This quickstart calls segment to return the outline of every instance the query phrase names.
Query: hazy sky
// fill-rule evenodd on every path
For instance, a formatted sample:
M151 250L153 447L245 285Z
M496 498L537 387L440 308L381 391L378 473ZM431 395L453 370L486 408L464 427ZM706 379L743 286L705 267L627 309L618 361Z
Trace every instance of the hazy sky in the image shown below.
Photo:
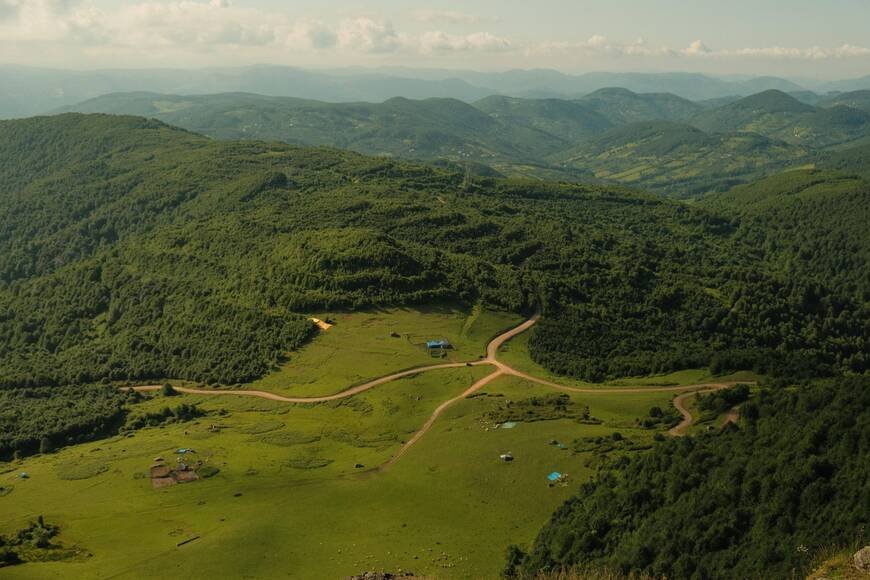
M870 75L870 0L468 0L462 1L354 0L0 0L0 63L85 68L122 67L176 67L267 63L319 68L350 66L401 66L495 70L514 68L554 68L569 72L612 70L769 74L826 78Z

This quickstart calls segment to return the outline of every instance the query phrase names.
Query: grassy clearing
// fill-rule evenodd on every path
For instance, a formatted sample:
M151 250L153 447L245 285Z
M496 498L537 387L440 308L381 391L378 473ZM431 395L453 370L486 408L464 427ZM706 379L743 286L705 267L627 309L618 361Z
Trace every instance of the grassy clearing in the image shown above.
M484 311L476 307L469 311L447 306L437 306L420 310L400 308L346 313L316 313L316 317L336 323L330 330L319 332L314 340L290 356L290 360L277 371L245 387L296 396L309 396L333 394L354 385L403 369L446 362L472 360L484 355L487 342L500 332L522 321L522 317L507 313ZM443 359L433 358L425 348L425 340L445 338L454 346Z
M403 459L384 473L367 471L387 459L442 401L460 392L489 369L475 367L436 371L385 385L356 398L362 403L287 406L267 403L252 410L247 399L187 398L216 414L195 423L145 429L130 437L77 446L52 455L35 457L15 467L30 472L31 479L17 483L13 503L2 497L0 529L10 530L41 513L61 525L64 542L86 547L94 556L80 562L44 563L14 568L15 577L40 578L79 576L161 577L167 569L180 574L266 578L277 577L338 577L368 569L407 569L443 577L492 577L501 566L505 547L512 542L527 545L553 510L595 469L591 454L578 454L549 445L553 438L569 444L581 437L607 437L616 429L632 439L651 438L652 432L626 429L653 404L667 404L668 394L571 395L572 402L590 406L592 414L606 421L603 425L582 425L571 419L522 423L513 429L486 430L484 416L504 399L521 400L550 393L549 389L514 378L502 378L487 386L488 395L465 400L454 405ZM192 446L220 471L207 480L153 491L147 479L137 478L157 454L170 458L178 446ZM280 433L321 433L320 440L287 447L266 445L248 432L264 424L275 427L263 436ZM84 459L105 463L109 469L86 480L59 480L56 467ZM548 487L545 475L554 470L569 474L569 487ZM207 441L189 440L212 422L221 428ZM499 461L498 455L510 451L517 459L509 465ZM198 535L200 539L178 548L176 542ZM158 407L164 402L157 396L142 405Z
M517 369L541 378L545 378L563 385L584 388L590 388L612 386L676 386L697 384L707 382L738 381L742 380L755 381L759 378L757 374L747 371L720 376L712 375L708 369L690 369L678 371L669 374L639 377L629 377L608 381L604 383L592 383L563 376L552 373L531 359L528 349L529 333L528 332L514 338L503 346L499 353L499 359Z
M509 401L521 402L555 393L551 389L513 377L500 377L477 396L455 403L400 461L385 471L374 470L392 456L442 402L455 396L494 369L482 366L440 370L407 377L347 399L327 403L294 405L239 397L182 397L210 414L196 421L143 429L127 436L71 447L54 454L33 457L0 470L0 486L16 491L0 499L0 532L12 531L41 514L62 527L60 542L86 548L94 556L71 562L47 562L0 570L0 577L32 578L208 576L262 578L336 578L367 570L408 570L437 577L474 578L497 576L508 544L528 545L550 514L601 465L593 440L610 440L616 430L636 445L649 444L655 432L637 429L635 419L646 416L651 406L667 406L672 393L570 393L569 409L586 408L603 424L583 424L573 412L562 418L524 422L511 429L495 429L489 418ZM424 364L431 360L412 343L436 335L457 344L456 358L475 358L493 335L519 321L516 317L478 311L471 314L441 309L417 313L404 310L319 316L332 318L337 325L314 340L283 369L255 386L275 391L289 377L317 371L316 381L285 390L315 394L340 390L359 377L369 378L410 365L404 354ZM194 447L211 477L154 491L145 473L158 455L173 463L178 447ZM506 348L504 360L529 362L523 335ZM157 411L170 401L156 394L138 405L140 412ZM550 487L545 476L554 470L568 475L568 487ZM412 340L394 339L389 333L408 327ZM516 460L502 463L498 455L510 452ZM386 345L375 353L365 341ZM15 475L26 470L31 479L19 480ZM179 542L198 536L197 540L178 547ZM354 332L369 338L353 341Z

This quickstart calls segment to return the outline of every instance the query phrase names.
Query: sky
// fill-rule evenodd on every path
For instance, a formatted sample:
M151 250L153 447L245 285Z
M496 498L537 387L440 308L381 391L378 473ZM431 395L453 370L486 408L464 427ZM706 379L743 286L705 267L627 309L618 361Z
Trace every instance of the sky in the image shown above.
M492 71L522 68L552 68L573 74L594 71L686 71L719 74L771 75L825 79L858 77L870 74L870 0L472 0L456 1L434 0L314 0L0 0L0 63L77 69L227 66L275 64L321 69L363 66L465 69Z

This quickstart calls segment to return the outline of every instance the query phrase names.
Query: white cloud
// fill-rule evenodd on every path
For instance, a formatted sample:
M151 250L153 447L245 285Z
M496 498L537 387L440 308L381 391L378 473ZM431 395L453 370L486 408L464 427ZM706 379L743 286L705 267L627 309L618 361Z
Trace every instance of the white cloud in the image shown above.
M303 22L292 27L286 35L284 39L287 46L291 48L297 48L321 50L334 48L338 42L338 35L332 28L321 22Z
M544 43L527 48L527 54L572 54L584 56L611 56L615 57L628 56L650 57L673 56L674 51L666 46L655 46L640 38L632 42L611 41L605 36L595 34L585 41L573 42L558 42Z
M398 32L389 21L363 17L346 19L333 26L317 21L291 21L287 16L239 6L227 0L146 0L126 5L101 15L88 0L0 0L0 40L116 46L127 48L150 48L207 51L224 46L284 48L321 51L333 49L373 54L399 52L434 54L461 51L505 51L512 47L507 39L485 32L464 35L452 35L437 30L414 35ZM471 22L469 14L449 12L429 15L454 21Z
M337 35L339 47L371 53L377 53L394 52L404 47L408 41L407 37L398 34L389 21L376 21L370 18L362 17L343 21L339 26Z
M276 43L283 34L282 22L269 19L263 12L235 7L225 1L213 0L209 2L199 2L184 0L175 2L161 2L151 1L134 4L113 14L108 20L114 33L114 41L122 45L145 46L149 45L206 48L223 45L262 46Z
M40 42L63 41L88 42L101 42L105 37L105 32L97 12L90 3L72 0L0 0L0 39L8 41Z
M606 49L609 45L607 38L601 35L594 35L586 41L585 46L586 47L599 50ZM580 44L583 46L583 43Z
M693 56L709 54L711 51L703 42L699 40L695 40L684 50L684 54L689 56Z
M812 60L835 59L870 56L870 48L845 44L839 47L831 48L818 47L800 48L773 47L765 48L746 48L733 51L720 51L725 56L733 55L747 57L756 57L778 59L793 59Z
M337 43L340 48L367 53L382 53L399 52L423 54L432 54L452 52L484 52L507 51L513 48L509 40L486 32L477 32L465 35L455 35L440 31L428 31L416 36L405 33L397 32L389 21L377 21L370 18L357 18L340 22L337 34Z
M427 54L438 52L463 51L495 52L512 50L513 46L507 39L485 32L480 32L462 36L452 35L439 31L432 31L424 33L420 38L419 45L420 51Z
M609 62L623 58L626 67L644 59L673 62L677 59L708 60L736 63L753 62L851 60L870 59L870 48L847 44L835 47L759 47L715 49L698 40L681 49L637 39L633 41L613 40L599 33L582 40L535 42L502 36L488 30L456 34L447 25L465 26L481 22L479 16L457 11L421 11L414 15L418 21L445 23L445 28L435 27L412 34L394 26L391 21L366 16L330 22L301 19L286 11L271 11L253 7L252 3L227 0L134 0L109 4L92 0L0 0L0 54L39 55L51 50L74 59L101 57L104 61L123 58L161 62L166 59L214 60L230 54L238 61L281 62L291 54L294 60L345 62L392 58L410 62L417 58L458 58L465 53L490 54L490 62L505 62L516 57L533 66L551 66L556 63Z
M713 50L700 40L695 40L686 48L676 49L663 45L652 45L641 38L631 42L612 41L603 35L594 35L584 41L572 42L549 42L527 46L525 50L527 55L558 55L627 57L670 58L706 58L738 60L743 59L770 59L815 60L857 58L870 56L870 48L846 44L833 48L827 48L815 46L806 48L788 47L772 47L725 49Z
M864 57L870 56L870 48L845 44L839 47L829 48L815 46L803 48L795 47L780 47L782 46L712 50L706 46L701 41L697 40L682 52L687 56L696 57L727 58L746 58L779 60L783 59L800 60L819 60Z

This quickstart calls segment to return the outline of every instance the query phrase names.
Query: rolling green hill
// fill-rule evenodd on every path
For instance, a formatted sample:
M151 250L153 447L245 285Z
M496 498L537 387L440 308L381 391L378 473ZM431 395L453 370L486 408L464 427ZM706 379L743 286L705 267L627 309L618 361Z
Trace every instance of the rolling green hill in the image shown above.
M194 96L180 96L145 93L111 94L82 103L71 109L88 113L129 114L150 117L219 139L256 139L277 140L296 145L332 146L377 155L465 164L471 173L491 173L539 179L629 184L685 198L723 190L786 168L810 164L821 147L844 146L870 136L870 113L840 104L816 108L778 91L769 91L722 105L702 105L668 94L639 94L623 89L603 89L577 100L531 99L492 96L470 104L450 99L413 100L398 98L379 103L333 103L236 93Z
M835 306L804 305L805 283L820 291L828 286L794 267L769 276L763 263L781 258L772 245L768 257L736 235L730 217L649 196L606 187L473 178L451 171L325 149L302 149L275 143L216 141L141 118L73 115L0 123L2 236L0 240L0 364L4 385L62 384L110 379L186 378L231 383L261 376L306 338L310 326L301 314L315 309L455 300L481 301L514 310L541 308L548 315L530 341L533 357L555 370L593 379L709 365L714 355L754 348L773 372L787 372L787 361L800 352L819 370L863 367L863 347L851 343L868 319L854 293L827 288L841 297ZM827 323L838 341L829 342L803 329ZM773 316L784 322L770 330L779 342L757 342ZM756 295L752 303L739 300L750 291Z
M796 388L764 388L741 406L739 424L713 428L692 438L660 441L647 455L619 458L558 509L527 552L520 546L509 551L506 567L509 577L576 569L603 568L625 574L638 573L678 578L791 577L806 575L837 546L850 554L868 542L866 507L870 491L863 473L869 450L860 441L868 441L867 409L870 387L864 362L846 371L846 376L813 384L806 381ZM705 198L700 204L732 220L735 241L755 249L764 269L781 281L773 286L759 279L744 288L736 302L744 307L759 301L760 294L779 296L773 303L800 303L805 310L839 310L839 296L850 295L863 304L870 300L870 236L866 225L870 219L870 184L859 178L816 169L785 172ZM767 334L763 327L775 320L788 324L773 308L756 309L755 320L767 320L750 331L758 337ZM731 352L717 359L728 367L747 364L755 354ZM825 335L832 326L809 324L800 331ZM798 295L788 289L790 279L808 281ZM863 323L852 318L850 334L864 335ZM564 322L566 327L584 323L581 318ZM699 398L698 411L713 396Z
M802 102L780 91L770 90L742 99L719 108L700 113L689 121L702 130L712 133L752 132L793 144L817 148L829 147L862 138L870 134L870 116L866 112L839 104L831 108L817 108Z
M241 93L194 96L158 95L147 93L106 95L74 107L84 113L98 112L147 116L219 139L255 139L278 140L292 144L317 146L328 145L371 154L414 158L535 159L543 152L553 151L560 146L550 135L525 127L502 123L468 104L454 99L430 99L418 101L397 97L381 103L328 103L281 97L267 97Z
M844 93L840 93L823 99L820 103L822 106L829 107L839 105L862 110L866 112L870 112L870 90L859 90Z
M594 92L581 98L579 102L597 112L609 120L612 124L616 125L646 121L675 121L687 119L703 110L702 106L690 100L668 93L646 93L640 94L621 88L605 88Z
M510 125L532 128L560 138L567 144L586 139L611 127L613 123L604 116L579 102L556 99L523 99L498 96L491 96L476 102L472 105L491 116Z
M515 490L537 500L523 512L525 535L572 490L536 493L552 468L589 482L555 513L530 550L511 549L507 572L535 572L588 563L670 576L788 576L824 546L866 539L866 375L870 370L870 230L866 229L869 185L858 177L816 170L790 171L689 204L615 186L497 178L466 173L460 164L429 165L338 150L250 140L216 140L138 116L66 114L0 123L0 396L0 445L7 460L13 451L43 454L7 469L2 492L13 500L15 523L42 508L95 545L92 571L157 570L166 563L152 556L208 529L181 564L222 568L213 550L255 539L277 553L303 522L336 522L294 545L314 577L359 564L363 555L390 547L376 562L415 562L422 543L439 543L455 520L434 535L403 513L422 505L443 525L445 488L430 483L438 472L453 498L473 498L449 508L499 530L498 545L532 539L504 532L516 528ZM254 388L295 375L287 360L357 364L367 353L389 367L399 351L427 361L430 355L402 339L385 346L366 342L399 338L386 317L463 337L462 354L478 352L493 331L534 311L543 314L514 356L558 374L594 381L708 368L716 381L731 371L753 371L771 379L759 392L742 386L738 424L673 441L640 426L669 402L670 393L644 391L617 403L595 392L527 399L544 388L512 377L464 399L480 368L462 363L345 400L292 406L240 397L201 397L162 411L168 393L148 400L95 385L190 380L220 386L258 381ZM707 146L714 137L682 123L629 124L596 137L601 152L628 148L658 158ZM219 466L206 481L155 492L147 486L147 464L190 440ZM483 428L481 412L506 412L515 402L529 414L544 401L608 416L606 426L564 416L508 430ZM461 399L438 426L389 473L358 470L383 463L450 397ZM426 102L430 124L445 116L483 131L499 122L479 111ZM376 541L352 547L353 561L327 563L337 538L358 537L358 521L377 522ZM112 552L115 530L128 525L131 512L147 523L134 536L137 550ZM337 332L315 346L309 314L338 313ZM55 445L71 445L116 433L122 423L133 429L125 436L48 455ZM736 403L721 391L695 403L726 411ZM516 463L499 463L489 434L518 455ZM271 509L292 526L264 526L262 513ZM397 102L391 108L415 116L420 104ZM197 504L188 519L177 519L179 502ZM492 550L467 573L486 574ZM40 576L43 564L24 564L25 573ZM442 550L469 549L464 536ZM45 563L57 574L75 563ZM305 383L290 388L319 389L326 385ZM407 538L399 555L395 538Z
M846 147L820 153L817 158L816 162L820 168L833 170L849 174L862 176L866 179L870 179L870 165L867 160L870 159L870 137L853 143Z
M807 149L771 139L754 133L709 134L685 123L655 121L629 124L614 128L567 152L550 157L557 165L589 170L598 179L654 189L681 198L695 197L710 191L720 190L761 177L769 172L803 162L809 154Z

